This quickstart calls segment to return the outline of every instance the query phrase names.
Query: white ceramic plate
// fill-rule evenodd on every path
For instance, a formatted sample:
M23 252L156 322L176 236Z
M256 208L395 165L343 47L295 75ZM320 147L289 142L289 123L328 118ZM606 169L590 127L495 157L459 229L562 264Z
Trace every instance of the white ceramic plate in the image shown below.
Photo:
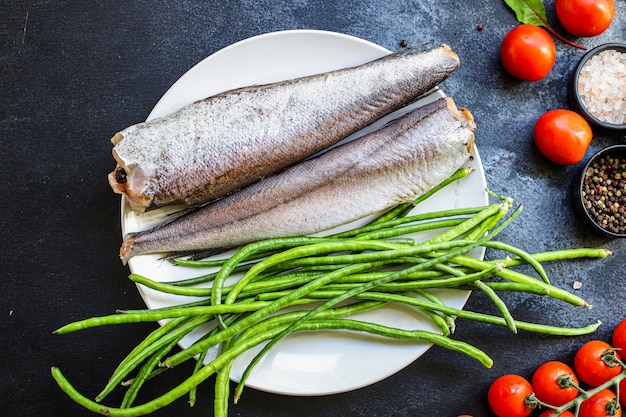
M391 51L356 37L324 31L298 30L271 33L247 39L220 50L199 63L179 79L166 93L151 112L150 120L167 114L190 102L233 88L282 80L360 64L382 56ZM313 334L295 334L284 339L257 365L248 380L248 386L270 392L292 395L323 395L348 391L375 383L401 370L425 353L431 345L386 340L370 336L341 332L326 332ZM458 207L467 207L487 204L486 184L480 158L477 153L470 164L478 170L468 177L443 189L416 208L416 212ZM131 258L129 265L132 272L160 281L169 281L202 274L198 269L175 267L152 254ZM437 330L414 309L392 306L365 314L359 318L400 328ZM122 202L122 233L146 229L159 220L165 210L157 210L144 215L136 215ZM138 286L140 292L148 308L156 308L192 301L188 298L166 295ZM440 295L446 303L462 309L470 292L460 291L441 291ZM239 380L246 366L258 350L241 355L230 374L234 380ZM416 106L445 95L437 88L430 96L420 101ZM199 336L200 331L185 338L180 344L184 347L188 346ZM482 257L483 252L477 252L475 256Z

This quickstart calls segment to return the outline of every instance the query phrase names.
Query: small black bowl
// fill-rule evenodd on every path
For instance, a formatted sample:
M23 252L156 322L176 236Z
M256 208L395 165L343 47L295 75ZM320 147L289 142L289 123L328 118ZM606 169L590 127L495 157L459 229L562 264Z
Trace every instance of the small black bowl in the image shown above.
M580 72L585 65L591 58L600 53L607 50L616 50L623 53L626 53L626 44L620 43L608 43L596 47L586 53L581 59L572 75L570 83L570 100L577 111L590 123L604 129L614 131L626 131L626 123L618 124L610 123L599 118L588 110L581 98L578 86L579 82Z
M616 238L626 237L624 227L626 220L626 145L614 145L603 149L593 155L585 165L574 182L573 193L574 204L577 212L593 230L605 236ZM604 196L605 207L612 197L618 205L615 209L618 213L618 219L613 223L622 225L622 230L611 230L607 227L600 226L605 218L610 223L610 214L616 215L608 209L599 209L593 202L600 200ZM602 160L606 161L606 157L618 158L620 163L611 165L606 170L594 171L597 166L601 165ZM605 180L594 182L594 176L601 178L602 174L606 174ZM611 181L608 187L606 179ZM613 196L608 195L610 190Z

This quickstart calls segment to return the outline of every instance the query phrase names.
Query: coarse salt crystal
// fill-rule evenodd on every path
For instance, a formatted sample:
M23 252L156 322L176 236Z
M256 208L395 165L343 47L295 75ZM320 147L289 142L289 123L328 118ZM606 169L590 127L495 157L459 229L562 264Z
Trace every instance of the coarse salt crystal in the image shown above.
M601 121L617 125L626 123L626 53L611 49L607 49L591 57L582 67L578 79L578 90L581 101L587 111Z

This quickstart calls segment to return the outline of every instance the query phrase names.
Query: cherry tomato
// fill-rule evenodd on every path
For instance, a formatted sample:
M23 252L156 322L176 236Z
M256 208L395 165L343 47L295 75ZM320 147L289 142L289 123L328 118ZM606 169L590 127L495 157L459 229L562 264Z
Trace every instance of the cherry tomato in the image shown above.
M592 340L582 345L576 353L574 359L574 369L580 380L591 386L598 386L614 377L620 373L622 368L619 365L612 367L605 362L602 357L606 352L610 352L612 348L609 344L601 340Z
M616 326L613 332L612 337L612 346L616 348L620 349L621 353L626 351L626 320L623 320Z
M581 403L579 411L579 417L622 417L622 411L615 399L615 394L609 389L605 389Z
M499 417L524 417L529 415L535 406L527 407L527 399L533 391L530 382L521 376L513 374L507 374L496 379L491 385L488 391L488 401L493 412Z
M566 410L562 412L556 417L575 417L575 416L570 410ZM554 410L548 409L543 412L538 416L540 417L552 417L554 412Z
M532 379L532 384L533 390L538 399L553 406L561 406L575 399L579 393L578 389L572 386L562 386L559 381L568 379L577 386L579 382L574 372L566 363L556 361L550 361L541 365L534 373Z
M558 18L568 32L575 36L582 37L590 37L598 35L606 31L612 22L615 14L615 7L614 0L555 0L555 10Z
M581 161L585 155L593 136L591 128L585 119L577 113L569 110L558 109L549 111L542 115L535 124L534 129L534 142L542 154L550 160L558 164L565 165L575 164Z
M553 40L545 30L537 26L529 24L521 24L510 31L506 34L501 43L500 52L501 61L505 69L512 75L524 81L536 81L542 79L550 72L554 65L556 58L556 48Z
M626 379L622 379L619 384L619 401L622 405L626 406Z

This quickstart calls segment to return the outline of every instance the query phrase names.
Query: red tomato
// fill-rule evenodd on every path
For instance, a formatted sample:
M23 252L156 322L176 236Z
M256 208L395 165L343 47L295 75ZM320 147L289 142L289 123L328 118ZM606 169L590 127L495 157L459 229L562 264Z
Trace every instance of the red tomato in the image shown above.
M626 320L623 320L616 326L613 332L612 337L612 346L621 350L621 352L626 351Z
M576 353L574 360L574 369L580 380L591 386L598 386L614 377L620 373L622 368L618 365L612 367L608 365L602 357L608 352L611 352L611 346L607 343L601 340L592 340L582 345Z
M512 374L508 374L500 377L493 382L488 391L488 402L493 412L499 417L524 417L529 415L535 407L537 403L527 405L527 399L532 392L532 386L526 379L518 375Z
M619 401L622 405L626 406L626 379L622 379L619 384Z
M543 412L538 416L540 417L553 417L554 410L549 409ZM575 417L575 416L571 411L567 410L566 410L562 412L556 417Z
M529 24L521 24L510 31L506 34L501 43L500 52L501 61L505 69L512 75L524 81L536 81L542 79L550 72L554 65L556 58L556 48L553 40L547 32L541 28L537 26Z
M584 157L593 137L593 133L590 126L584 118L577 113L569 110L563 110L559 109L549 111L542 115L537 121L534 127L534 141L540 152L550 160L561 165L568 165L580 162Z
M553 406L561 406L575 399L579 393L578 389L572 386L562 385L568 380L578 386L578 379L571 368L563 362L555 361L551 361L543 364L534 372L532 379L532 386L536 396L541 401Z
M609 389L605 389L581 403L579 411L579 417L622 417L622 411L617 402L614 393Z
M579 37L590 37L598 35L606 31L612 22L615 14L615 7L614 0L555 0L555 10L558 18L568 32Z

